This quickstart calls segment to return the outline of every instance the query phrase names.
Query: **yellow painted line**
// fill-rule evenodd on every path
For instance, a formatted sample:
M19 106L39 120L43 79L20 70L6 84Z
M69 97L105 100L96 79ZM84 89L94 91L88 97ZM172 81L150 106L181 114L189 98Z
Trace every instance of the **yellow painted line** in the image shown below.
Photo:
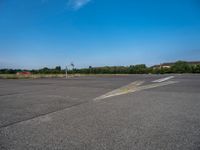
M145 82L143 81L137 81L135 82L134 82L130 84L120 88L107 93L94 99L94 101L105 99L111 97L122 95L135 92L138 91L154 88L163 86L172 84L177 83L179 82L175 81L170 81L158 83L145 85L141 86L139 86Z

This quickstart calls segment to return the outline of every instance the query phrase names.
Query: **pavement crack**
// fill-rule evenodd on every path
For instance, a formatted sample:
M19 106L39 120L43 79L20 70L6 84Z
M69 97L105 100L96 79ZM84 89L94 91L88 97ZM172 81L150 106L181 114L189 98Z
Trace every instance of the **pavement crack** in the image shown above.
M33 119L37 118L51 114L61 111L63 111L63 110L78 106L85 103L87 103L90 101L83 101L85 102L80 102L66 107L60 108L62 109L58 109L51 111L47 111L49 112L39 114L25 119L20 120L5 124L0 126L0 129L8 127L13 125L18 124L22 122L28 121Z

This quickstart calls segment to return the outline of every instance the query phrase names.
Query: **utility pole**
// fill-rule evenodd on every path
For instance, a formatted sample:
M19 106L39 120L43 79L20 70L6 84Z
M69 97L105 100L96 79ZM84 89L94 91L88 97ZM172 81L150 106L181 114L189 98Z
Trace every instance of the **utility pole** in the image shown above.
M66 80L68 77L67 68L67 64L66 66L66 71L65 69L66 75Z

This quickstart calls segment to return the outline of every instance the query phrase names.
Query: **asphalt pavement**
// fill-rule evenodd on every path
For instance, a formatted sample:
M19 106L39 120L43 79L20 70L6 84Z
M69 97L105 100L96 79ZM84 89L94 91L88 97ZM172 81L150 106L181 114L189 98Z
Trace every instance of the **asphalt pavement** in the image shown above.
M77 77L66 79L62 78L48 79L36 79L12 80L0 79L0 149L4 150L26 150L30 149L35 150L52 150L80 150L147 150L200 150L200 75L185 74L175 75L135 75L113 76L93 76Z

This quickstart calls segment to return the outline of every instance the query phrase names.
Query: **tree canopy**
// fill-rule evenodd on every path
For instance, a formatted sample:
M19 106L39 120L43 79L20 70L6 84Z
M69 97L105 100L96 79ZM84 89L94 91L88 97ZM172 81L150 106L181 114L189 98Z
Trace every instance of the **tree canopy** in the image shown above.
M155 74L175 73L200 73L200 64L189 64L188 62L182 61L177 61L177 62L173 64L169 67L160 66L154 67L148 67L144 64L133 65L127 66L110 66L98 67L94 67L90 66L87 68L78 69L74 67L74 63L73 65L73 69L69 70L68 71L69 74L73 74L77 73L82 74L150 74L148 73ZM45 67L41 69L35 70L30 70L10 69L0 69L0 74L16 74L17 72L28 71L32 73L33 74L63 74L65 73L65 69L62 69L61 66L57 66L54 68L49 68Z

